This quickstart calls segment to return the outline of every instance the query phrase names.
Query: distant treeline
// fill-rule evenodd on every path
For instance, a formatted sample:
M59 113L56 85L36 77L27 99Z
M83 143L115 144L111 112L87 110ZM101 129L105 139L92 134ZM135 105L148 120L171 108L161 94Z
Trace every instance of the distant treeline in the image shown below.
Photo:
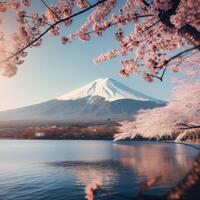
M118 128L118 124L116 123L107 123L109 124L91 125L76 124L70 125L51 125L53 124L47 125L43 125L35 126L37 125L31 126L10 126L0 127L0 138L3 139L113 139L113 135L117 132Z

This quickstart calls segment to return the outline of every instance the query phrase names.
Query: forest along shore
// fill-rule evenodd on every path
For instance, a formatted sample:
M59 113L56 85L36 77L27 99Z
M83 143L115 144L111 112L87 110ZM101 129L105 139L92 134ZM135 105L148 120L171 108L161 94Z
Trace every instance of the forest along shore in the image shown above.
M92 123L79 123L74 124L64 123L46 123L42 122L38 123L23 122L12 123L6 124L0 123L0 139L40 139L65 140L69 139L80 140L78 139L85 140L92 140L90 139L99 140L113 140L113 136L117 133L119 133L120 124L116 122ZM134 140L150 140L140 136L134 138ZM168 140L170 141L176 138L165 137L165 138L160 139L164 141ZM151 140L157 140L156 138Z
M113 135L117 133L119 124L114 122L109 122L111 123L95 124L63 124L65 123L59 124L45 123L37 124L33 123L33 124L28 123L24 125L25 124L17 124L15 123L11 125L1 124L0 127L0 139L94 139L111 140L113 139Z

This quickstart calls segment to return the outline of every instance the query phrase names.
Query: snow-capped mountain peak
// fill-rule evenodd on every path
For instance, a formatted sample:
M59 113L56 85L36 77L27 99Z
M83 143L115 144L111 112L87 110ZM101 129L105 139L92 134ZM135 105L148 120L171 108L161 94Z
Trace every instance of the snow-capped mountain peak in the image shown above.
M136 91L131 89L120 83L110 78L104 79L98 79L82 87L57 98L42 103L20 108L2 112L0 112L0 121L41 121L53 121L57 122L61 121L64 122L68 121L71 122L100 121L104 121L108 119L117 120L121 120L128 119L137 113L141 109L149 109L164 106L165 103L142 94Z
M107 101L113 101L123 99L130 99L142 101L149 101L160 102L160 101L147 96L140 93L136 91L131 89L115 80L110 78L106 78L104 79L98 79L80 88L76 89L57 98L55 99L64 101L69 100L75 100L88 97L86 98L90 99L91 97L98 96L103 98Z

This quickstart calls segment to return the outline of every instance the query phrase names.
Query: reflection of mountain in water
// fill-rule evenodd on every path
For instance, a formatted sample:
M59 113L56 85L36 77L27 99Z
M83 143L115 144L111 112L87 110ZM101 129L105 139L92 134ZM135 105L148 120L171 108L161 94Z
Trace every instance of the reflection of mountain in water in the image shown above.
M153 177L162 176L161 183L157 189L161 189L162 192L176 184L186 173L190 169L194 155L194 151L191 155L184 152L186 147L174 146L161 145L124 145L114 144L113 147L116 154L116 158L109 160L97 161L93 162L77 161L72 161L52 163L48 164L54 167L58 167L65 171L71 170L76 180L77 184L86 185L94 180L98 180L103 183L104 187L110 191L117 191L120 193L135 195L137 192L139 187L145 179Z

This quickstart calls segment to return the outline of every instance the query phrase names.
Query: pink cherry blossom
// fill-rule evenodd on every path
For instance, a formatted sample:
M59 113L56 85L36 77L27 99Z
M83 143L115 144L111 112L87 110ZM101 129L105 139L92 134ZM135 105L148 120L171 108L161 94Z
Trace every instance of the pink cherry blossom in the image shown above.
M0 12L6 12L7 8L7 4L5 3L0 3Z
M34 10L34 1L26 0L8 0L0 3L0 11L3 15L1 16L0 25L1 38L0 45L4 48L0 57L0 61L13 64L13 60L16 56L21 57L20 52L29 47L39 47L42 43L42 37L48 33L52 36L60 37L61 44L70 43L77 39L85 42L92 40L92 35L99 36L103 36L108 29L113 29L113 37L116 43L115 48L109 46L108 51L100 54L94 60L95 63L100 63L104 61L118 57L123 61L121 67L120 74L124 76L135 75L141 75L146 81L152 81L156 79L163 80L166 71L169 69L175 72L181 72L187 70L184 66L187 61L187 57L193 57L193 54L198 53L197 49L200 44L200 23L199 12L200 0L180 1L177 7L172 0L156 0L150 1L144 0L127 0L120 4L117 0L97 0L93 1L81 0L60 0L52 2L44 1L47 5L42 5L40 11ZM13 16L13 23L17 23L16 30L9 34L3 30L4 23L6 23L4 14ZM84 22L75 30L70 28L77 17L84 13ZM135 64L127 64L132 59L136 60ZM62 31L67 28L67 33ZM35 41L34 45L31 41ZM197 66L200 63L196 62ZM19 65L15 64L16 68ZM178 66L177 68L171 66Z
M8 4L9 8L13 9L14 10L18 10L18 7L19 9L21 5L19 1L15 0L8 0Z
M30 0L22 0L22 5L27 6L25 7L30 7L31 5Z
M83 9L87 8L88 4L87 0L76 0L76 4L79 8Z
M118 140L128 138L133 138L140 135L146 138L161 138L165 136L177 137L178 135L183 133L186 135L192 132L199 132L199 129L191 129L185 130L181 129L181 124L187 124L200 125L200 114L199 110L200 100L200 81L196 81L195 83L185 82L180 84L175 88L173 92L173 96L169 103L168 103L163 107L146 110L140 110L135 118L131 121L126 121L122 122L122 126L120 129L120 133L114 137Z

